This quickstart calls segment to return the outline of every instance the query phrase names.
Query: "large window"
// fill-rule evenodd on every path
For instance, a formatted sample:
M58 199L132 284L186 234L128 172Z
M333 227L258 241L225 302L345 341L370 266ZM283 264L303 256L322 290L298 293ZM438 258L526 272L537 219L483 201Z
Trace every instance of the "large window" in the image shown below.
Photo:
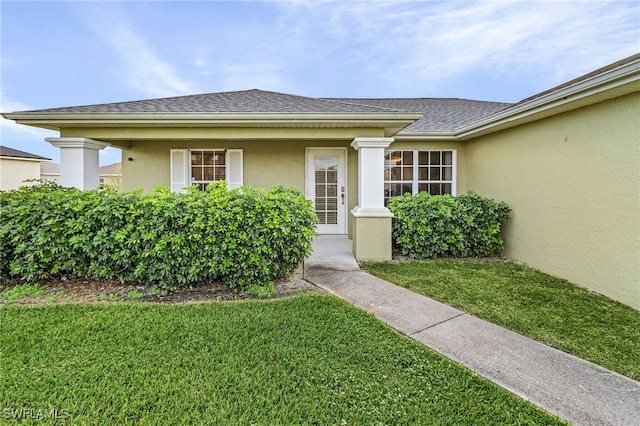
M456 154L455 150L429 151L397 150L399 151L385 151L385 173L384 187L385 205L389 198L407 193L414 194L424 191L428 192L432 195L450 194L455 195L456 190L455 181Z
M202 191L212 182L226 180L228 187L232 189L243 186L243 149L171 149L170 153L171 187L172 192L184 192L185 188L194 185Z
M191 168L190 181L191 185L195 185L201 190L205 190L210 183L220 180L226 179L226 155L224 150L190 150L190 164Z

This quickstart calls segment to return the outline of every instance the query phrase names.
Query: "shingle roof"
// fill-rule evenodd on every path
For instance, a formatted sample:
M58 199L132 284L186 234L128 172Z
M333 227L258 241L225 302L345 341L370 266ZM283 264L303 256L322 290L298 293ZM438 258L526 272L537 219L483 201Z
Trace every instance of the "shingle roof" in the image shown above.
M42 113L261 113L351 113L390 112L384 108L359 104L354 105L333 100L307 97L253 89L252 90L212 93L125 102L80 106L28 111Z
M335 98L330 100L387 108L392 110L408 112L419 112L424 113L422 118L404 129L399 133L410 132L441 131L451 131L496 113L513 105L510 103L492 102L453 98Z
M4 146L0 146L0 156L4 157L23 158L28 159L47 160L51 159L44 157L34 154L22 151Z
M254 89L251 90L213 93L136 101L25 111L29 113L61 113L65 114L102 113L126 114L131 113L378 113L411 112L425 113L422 118L402 131L448 131L486 117L513 104L459 99L435 98L314 98Z

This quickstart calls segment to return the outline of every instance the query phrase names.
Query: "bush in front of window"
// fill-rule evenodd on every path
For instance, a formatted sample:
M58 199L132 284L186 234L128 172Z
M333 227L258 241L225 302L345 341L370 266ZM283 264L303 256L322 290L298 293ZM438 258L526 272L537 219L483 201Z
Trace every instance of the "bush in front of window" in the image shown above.
M503 247L503 241L500 234L501 225L508 217L511 209L503 202L497 202L470 191L468 193L455 197L448 195L431 195L426 192L421 192L415 195L407 194L389 199L388 207L394 215L392 233L394 247L404 255L417 259L428 259L440 256L467 257L485 257L499 252Z
M2 276L31 281L51 278L57 275L70 275L92 279L117 278L124 282L170 289L193 286L218 280L233 288L263 285L288 274L312 252L311 243L315 234L316 215L310 202L296 190L279 187L268 191L246 188L230 190L222 182L209 185L206 191L190 190L183 194L172 193L166 188L158 188L152 194L144 195L139 191L121 193L109 188L87 191L61 187L50 183L0 193L0 212L3 219L0 228L0 272Z

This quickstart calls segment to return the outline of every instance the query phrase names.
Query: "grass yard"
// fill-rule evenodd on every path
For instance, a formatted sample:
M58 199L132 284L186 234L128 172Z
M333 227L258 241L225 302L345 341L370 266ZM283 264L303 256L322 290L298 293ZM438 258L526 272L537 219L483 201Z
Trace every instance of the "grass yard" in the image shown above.
M46 419L47 413L63 414L68 424L253 424L270 425L311 424L528 424L562 424L557 419L396 332L364 312L333 296L306 295L277 300L167 305L144 303L86 304L54 304L32 307L11 305L0 308L1 330L0 405L4 422L20 412L43 417L23 422L59 424L60 420Z
M460 309L494 323L637 380L640 380L640 312L632 308L531 268L510 262L483 261L435 260L379 263L367 263L361 266L374 275Z

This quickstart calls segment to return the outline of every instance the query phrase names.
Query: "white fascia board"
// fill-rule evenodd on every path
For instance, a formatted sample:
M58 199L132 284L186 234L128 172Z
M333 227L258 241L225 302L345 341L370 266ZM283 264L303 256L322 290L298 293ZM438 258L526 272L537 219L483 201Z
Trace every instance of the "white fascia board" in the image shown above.
M236 125L251 126L284 124L289 125L295 124L304 125L326 123L356 124L377 127L405 127L420 119L423 114L413 113L276 113L128 113L95 113L89 114L67 113L2 113L3 117L16 121L17 123L39 127L54 128L115 125L122 126L138 126L169 125L177 127L194 125L211 126L219 126Z
M458 140L454 131L436 131L414 132L406 132L402 131L394 135L395 141L454 141Z

